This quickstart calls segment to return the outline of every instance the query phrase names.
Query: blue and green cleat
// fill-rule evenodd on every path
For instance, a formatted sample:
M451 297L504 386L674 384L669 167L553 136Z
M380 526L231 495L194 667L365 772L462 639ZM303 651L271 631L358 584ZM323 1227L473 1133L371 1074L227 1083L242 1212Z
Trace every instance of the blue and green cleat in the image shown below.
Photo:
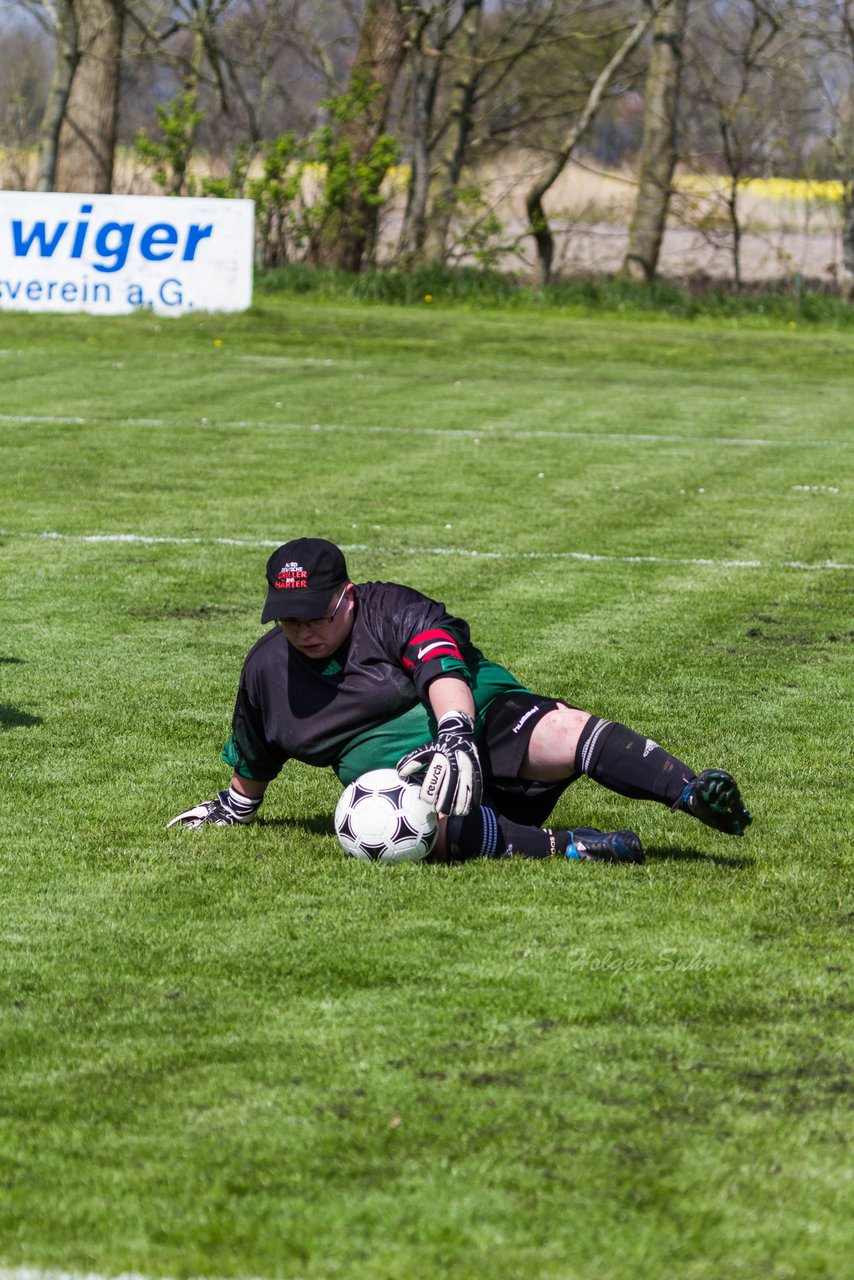
M673 807L677 810L686 812L712 828L731 835L742 836L753 819L743 802L735 779L728 772L709 768L686 784L679 799Z
M633 831L623 830L607 833L595 828L582 827L559 833L568 839L565 855L567 859L585 860L618 863L641 863L644 859L643 848L639 837Z

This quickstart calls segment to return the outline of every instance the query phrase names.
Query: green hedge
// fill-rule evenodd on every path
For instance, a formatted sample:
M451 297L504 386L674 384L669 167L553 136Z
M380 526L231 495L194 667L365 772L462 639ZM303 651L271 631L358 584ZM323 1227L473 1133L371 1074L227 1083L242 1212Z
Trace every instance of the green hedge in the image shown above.
M344 271L296 265L257 275L256 290L259 295L313 295L341 301L347 299L405 305L462 303L481 306L659 315L688 319L701 317L749 320L753 323L819 324L854 328L854 308L837 295L795 280L760 287L752 286L736 293L732 286L720 282L694 281L685 284L662 280L646 285L605 276L561 282L539 289L509 274L472 268L426 268L418 270L371 269L356 276Z

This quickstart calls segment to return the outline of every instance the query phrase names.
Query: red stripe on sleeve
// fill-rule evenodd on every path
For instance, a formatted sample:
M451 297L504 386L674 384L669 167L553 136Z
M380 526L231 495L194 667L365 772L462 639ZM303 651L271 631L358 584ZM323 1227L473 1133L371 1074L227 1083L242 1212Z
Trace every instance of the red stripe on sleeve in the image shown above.
M409 669L414 669L417 664L444 657L452 657L464 661L457 642L451 634L438 629L431 629L414 636L410 641L403 655L403 663Z

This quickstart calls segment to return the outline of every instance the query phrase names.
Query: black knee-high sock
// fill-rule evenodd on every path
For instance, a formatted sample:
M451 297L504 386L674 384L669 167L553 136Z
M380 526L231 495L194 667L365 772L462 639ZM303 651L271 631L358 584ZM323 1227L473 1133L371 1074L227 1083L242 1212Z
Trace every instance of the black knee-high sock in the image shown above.
M696 776L693 770L654 742L619 723L591 717L579 739L575 764L577 771L584 773L611 790L630 798L654 800L672 806L677 803L686 784Z
M545 858L557 853L565 853L571 839L570 832L537 828L514 823L487 806L482 806L461 817L450 817L447 823L448 852L451 859L461 861L482 857L503 858L515 854L530 858Z

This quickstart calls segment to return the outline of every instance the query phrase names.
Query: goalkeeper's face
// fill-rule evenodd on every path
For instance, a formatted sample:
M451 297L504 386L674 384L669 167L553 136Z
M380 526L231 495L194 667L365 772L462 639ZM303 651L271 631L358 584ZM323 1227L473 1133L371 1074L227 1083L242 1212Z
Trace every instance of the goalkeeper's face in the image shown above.
M348 637L353 626L355 606L352 583L347 583L333 596L328 615L314 619L280 619L277 623L292 646L309 658L319 660L331 657Z

